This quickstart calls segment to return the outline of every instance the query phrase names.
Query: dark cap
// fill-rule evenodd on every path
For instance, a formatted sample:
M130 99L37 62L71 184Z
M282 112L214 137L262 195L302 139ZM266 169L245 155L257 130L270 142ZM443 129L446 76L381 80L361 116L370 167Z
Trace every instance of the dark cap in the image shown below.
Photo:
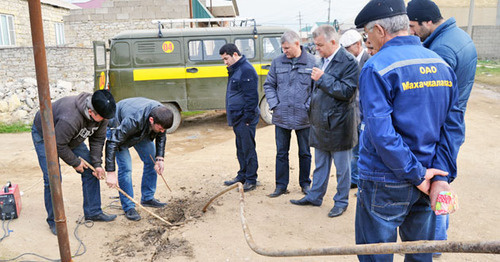
M410 21L434 21L438 19L443 18L438 7L435 3L429 0L413 0L408 3L407 9L407 13Z
M355 24L357 28L362 28L368 23L380 19L406 14L406 10L405 5L403 0L370 0L360 12L357 16L355 20Z
M91 102L95 112L96 112L102 117L106 119L110 119L114 117L116 110L116 104L114 99L111 93L107 90L99 90L94 92L92 96Z

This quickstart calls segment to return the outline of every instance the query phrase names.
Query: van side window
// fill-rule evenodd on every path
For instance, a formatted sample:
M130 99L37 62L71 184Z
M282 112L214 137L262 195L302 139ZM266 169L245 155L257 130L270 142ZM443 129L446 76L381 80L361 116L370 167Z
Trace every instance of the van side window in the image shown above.
M189 59L192 61L201 61L216 60L220 60L219 50L225 43L226 45L226 40L199 40L189 41L188 45Z
M111 64L115 66L126 66L130 64L130 49L129 44L125 42L120 42L122 43L117 43L113 45L111 52Z
M263 46L262 44L263 52L263 59L267 60L271 60L275 58L281 54L282 53L280 41L280 37L264 37L263 40Z
M246 39L237 39L235 40L235 44L243 55L245 55L247 59L251 59L255 57L255 44L254 39L250 38Z

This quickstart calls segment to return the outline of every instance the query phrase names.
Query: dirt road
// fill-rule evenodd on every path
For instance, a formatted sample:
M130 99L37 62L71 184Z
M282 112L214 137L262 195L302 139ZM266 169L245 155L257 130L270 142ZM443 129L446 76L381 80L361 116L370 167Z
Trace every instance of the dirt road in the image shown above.
M190 261L357 261L355 256L283 258L267 258L254 253L247 245L242 232L239 215L238 194L234 190L219 198L204 215L200 210L209 198L225 188L221 181L234 177L238 166L235 154L234 135L231 128L225 125L225 114L213 112L187 120L175 134L168 135L165 176L173 192L169 192L159 178L156 197L169 203L164 210L154 210L171 222L182 222L182 226L169 229L143 211L139 211L144 219L138 222L127 221L116 200L117 192L101 184L102 204L105 212L119 215L115 222L80 225L77 229L78 235L86 247L86 252L74 261ZM351 190L348 211L339 218L328 218L327 214L333 204L332 198L335 192L336 180L332 178L322 207L301 207L290 204L288 200L301 198L298 176L297 145L291 145L291 166L290 193L272 200L266 196L274 190L274 166L275 150L273 126L259 125L256 138L259 163L259 187L246 195L246 212L250 229L256 242L260 245L271 248L299 248L336 246L354 243L355 190ZM460 198L461 209L451 216L449 240L500 240L500 207L498 203L500 171L500 94L487 87L476 85L471 96L466 116L467 126L467 137L459 156L459 176L453 185ZM0 185L9 181L18 184L23 192L22 200L23 208L20 218L10 222L11 235L0 242L0 260L12 258L26 252L30 252L55 259L59 257L57 239L51 234L45 221L46 216L43 201L43 183L29 133L0 135ZM63 193L72 253L77 251L79 244L73 233L77 225L75 221L83 215L80 177L70 167L62 165ZM444 254L438 261L500 261L500 255L454 254ZM136 192L135 198L139 199L141 171L142 167L137 155L133 154L134 164L133 178ZM34 256L24 256L23 260L44 261ZM395 254L395 261L403 261L403 256Z

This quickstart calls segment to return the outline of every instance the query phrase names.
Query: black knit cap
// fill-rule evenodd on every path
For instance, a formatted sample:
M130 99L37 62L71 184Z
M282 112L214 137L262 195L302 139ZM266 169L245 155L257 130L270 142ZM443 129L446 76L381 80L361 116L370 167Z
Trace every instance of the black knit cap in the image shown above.
M357 28L362 28L368 23L380 19L406 14L406 10L405 5L403 0L370 0L360 12L357 16L355 20L355 24Z
M91 99L92 105L95 111L96 112L102 117L106 119L110 119L114 117L116 110L116 104L114 99L111 93L107 90L99 90L94 92Z
M407 9L407 13L410 21L433 21L437 19L442 18L440 11L437 5L433 2L429 0L413 0L408 3Z

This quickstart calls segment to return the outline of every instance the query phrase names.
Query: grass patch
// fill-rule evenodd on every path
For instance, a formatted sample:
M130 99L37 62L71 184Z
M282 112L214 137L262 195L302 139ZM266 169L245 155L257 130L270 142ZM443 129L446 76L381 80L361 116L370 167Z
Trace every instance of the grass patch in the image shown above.
M476 70L475 81L490 85L499 85L500 83L500 62L498 61L486 60L478 60L478 62Z
M205 111L183 111L182 113L181 111L181 116L184 117L186 117L198 115L207 112Z
M13 133L30 132L31 130L31 124L16 123L12 124L8 124L0 123L0 133Z

